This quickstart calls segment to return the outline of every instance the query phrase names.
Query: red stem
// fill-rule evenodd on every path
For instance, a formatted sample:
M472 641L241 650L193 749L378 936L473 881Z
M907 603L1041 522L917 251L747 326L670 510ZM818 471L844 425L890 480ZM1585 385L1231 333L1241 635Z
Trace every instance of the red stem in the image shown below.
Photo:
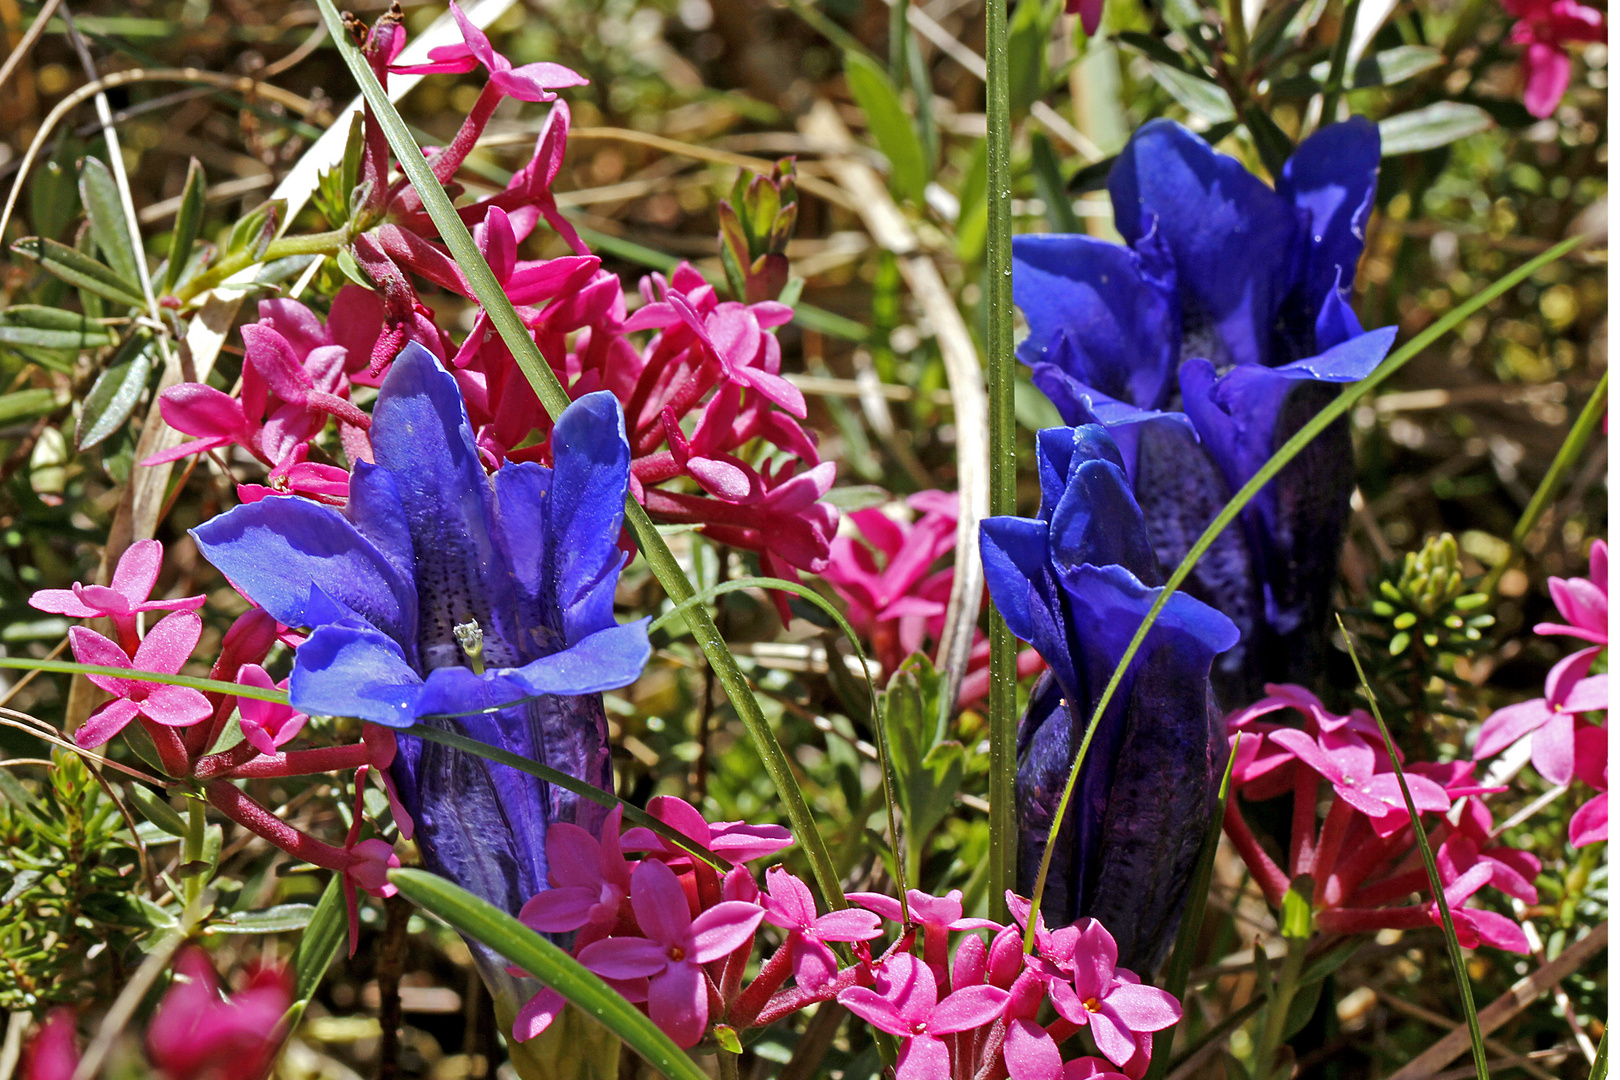
M1263 849L1243 819L1238 800L1232 797L1227 803L1224 824L1226 833L1253 876L1260 885L1270 905L1279 909L1289 886L1289 879Z
M205 789L208 801L229 818L276 846L302 860L329 869L343 873L358 860L350 852L315 839L283 821L228 781L217 780L208 784Z

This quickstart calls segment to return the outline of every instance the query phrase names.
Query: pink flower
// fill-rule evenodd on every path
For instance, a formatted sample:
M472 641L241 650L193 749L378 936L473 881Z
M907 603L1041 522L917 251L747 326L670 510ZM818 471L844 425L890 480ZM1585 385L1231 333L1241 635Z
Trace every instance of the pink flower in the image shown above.
M576 949L607 935L619 921L621 906L631 893L631 869L620 851L620 828L624 808L616 805L603 821L600 841L579 826L563 822L552 823L547 830L546 850L551 888L539 893L524 904L518 917L526 926L543 933L582 931Z
M671 868L656 860L648 860L638 865L632 876L631 901L636 920L646 937L613 937L595 942L580 951L580 962L603 977L617 979L649 978L648 1003L650 1018L681 1047L695 1046L708 1026L710 983L701 965L723 958L748 944L765 913L759 906L737 901L724 901L692 918L685 893Z
M1397 812L1403 820L1407 810L1395 773L1377 771L1377 752L1360 735L1344 730L1323 731L1314 737L1299 729L1279 728L1269 733L1269 739L1290 752L1298 762L1318 773L1332 784L1335 794L1356 810L1377 820ZM1450 800L1441 786L1425 776L1407 775L1407 784L1417 810L1445 812L1450 806Z
M563 65L545 62L535 63L514 68L510 61L494 50L487 37L462 11L455 1L451 0L450 9L463 35L464 44L443 46L430 50L428 63L417 65L393 65L388 70L403 74L465 73L482 64L488 71L490 85L505 94L525 101L544 102L556 99L554 90L587 84L589 80Z
M207 599L201 595L170 600L154 600L150 598L161 568L163 553L162 544L155 540L136 540L121 555L109 586L85 585L75 582L70 589L46 589L33 592L28 604L38 610L75 618L107 617L112 621L119 640L128 649L137 643L137 614L153 611L191 611L201 607Z
M926 964L911 954L901 953L890 958L884 968L885 993L861 986L839 992L837 1001L872 1026L903 1039L895 1072L896 1080L933 1080L951 1075L951 1056L948 1044L941 1036L968 1031L991 1023L999 1016L1008 998L1007 992L997 987L982 985L963 987L940 1000L935 977Z
M1608 640L1607 609L1607 550L1605 541L1597 540L1592 544L1589 555L1589 578L1549 578L1549 589L1556 608L1568 624L1540 623L1533 628L1537 634L1574 636L1595 644L1606 645Z
M871 546L845 536L834 539L824 576L847 602L850 622L872 642L875 656L887 672L895 670L906 657L922 648L930 620L944 615L954 573L951 567L928 573L935 562L953 549L959 506L955 495L937 491L921 491L909 497L907 503L918 516L909 522L898 522L878 507L851 512L851 520ZM886 563L880 568L874 554L883 554Z
M1073 952L1074 983L1053 982L1051 990L1053 1004L1062 1018L1089 1028L1097 1047L1107 1059L1117 1065L1125 1065L1137 1052L1137 1037L1173 1026L1181 1019L1181 1007L1172 994L1138 982L1131 973L1117 970L1117 944L1105 928L1094 919L1083 919L1075 925L1081 930Z
M1568 86L1571 64L1565 48L1569 42L1600 42L1605 40L1606 32L1602 13L1571 0L1503 0L1504 9L1519 18L1511 30L1510 41L1526 46L1522 61L1525 77L1525 106L1532 115L1546 118L1553 113Z
M246 697L238 698L241 730L245 739L264 754L274 754L281 746L295 738L309 720L305 714L295 711L290 705ZM239 684L264 689L286 689L286 679L278 686L259 664L249 664L241 667L236 680Z
M22 1072L23 1080L71 1080L80 1060L76 1034L76 1011L66 1006L52 1009L27 1047L26 1065Z
M791 834L780 826L757 826L742 822L706 822L696 808L675 796L657 796L649 801L647 809L650 814L733 865L737 865L776 854L793 844ZM647 828L637 827L624 832L621 843L625 849L644 851L671 865L680 866L690 863L691 859L686 852Z
M1129 1080L1128 1075L1111 1067L1110 1063L1102 1059L1091 1056L1086 1056L1064 1064L1061 1076L1063 1080Z
M825 943L868 941L881 935L880 920L873 912L846 909L817 916L812 894L805 883L780 865L766 872L767 891L760 897L765 910L764 922L790 931L788 943L794 976L799 986L813 990L823 985L837 973L837 959Z
M293 1000L290 974L276 966L258 967L246 987L226 1000L221 998L218 979L208 957L201 949L191 948L182 953L175 966L177 978L157 1008L148 1027L146 1041L150 1061L172 1080L260 1080L280 1046L283 1017Z
M921 927L924 933L924 957L939 983L946 979L946 961L949 933L984 929L999 931L1003 926L990 920L977 918L963 918L962 890L952 890L943 897L938 897L916 890L907 890L907 901L912 924ZM891 921L903 922L903 913L899 901L883 894L858 892L848 894L848 899Z
M1105 0L1067 0L1065 9L1068 14L1080 16L1083 30L1088 36L1096 33L1101 21L1105 5Z
M168 727L190 726L208 719L213 713L213 707L201 692L190 688L114 676L93 674L85 676L95 685L115 697L96 710L75 733L76 743L87 748L103 745L138 716ZM68 634L75 657L81 663L174 675L188 661L201 636L202 620L190 611L173 612L157 623L140 643L133 659L119 645L95 632L82 627L73 627Z
M1604 646L1594 646L1567 656L1552 668L1545 683L1546 697L1508 706L1493 713L1482 726L1474 753L1475 761L1493 756L1532 732L1532 762L1540 774L1554 784L1568 784L1574 775L1575 761L1574 745L1578 714L1607 709L1607 674L1583 677Z

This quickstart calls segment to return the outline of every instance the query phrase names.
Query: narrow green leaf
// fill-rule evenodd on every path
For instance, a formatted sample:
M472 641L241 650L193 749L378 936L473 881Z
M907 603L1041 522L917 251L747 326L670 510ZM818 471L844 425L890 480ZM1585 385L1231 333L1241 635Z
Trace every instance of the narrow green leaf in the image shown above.
M212 922L208 927L208 933L227 934L259 934L282 933L305 929L310 925L318 909L315 905L300 903L289 903L254 911L233 913L228 918Z
M342 19L332 0L316 0L332 41L360 88L406 177L415 187L443 242L466 276L471 289L545 408L555 419L570 405L569 395L549 365L422 155L421 149L362 55L346 34ZM696 640L749 735L783 804L797 841L805 851L818 886L830 908L848 907L834 865L790 764L727 645L704 606L692 607L688 622ZM645 508L627 496L625 519L657 580L674 602L680 603L695 592Z
M929 173L921 141L911 118L902 105L898 90L880 66L858 52L845 55L845 74L851 94L866 115L870 131L890 165L890 185L898 196L917 205L922 204Z
M285 1029L290 1032L313 997L330 965L338 954L347 932L347 920L342 875L333 873L295 949L291 965L295 976L294 1001L287 1015L288 1019Z
M1357 64L1353 76L1353 88L1358 89L1379 86L1385 87L1392 86L1445 63L1445 53L1431 46L1415 45L1402 45L1363 57ZM1326 83L1331 73L1330 63L1325 61L1311 67L1309 76L1320 83Z
M139 282L135 250L129 234L117 185L107 165L95 157L85 157L79 163L79 191L90 225L90 230L97 246L107 263L118 277L127 282Z
M47 306L24 304L17 304L0 311L0 317L7 323L15 326L70 333L86 341L84 348L96 347L109 344L114 340L112 334L95 321L87 318L84 314Z
M1151 76L1185 108L1212 124L1232 121L1236 116L1229 98L1218 86L1159 61L1151 61Z
M1378 698L1367 681L1355 642L1345 629L1342 618L1335 616L1336 620L1368 705L1376 722L1398 783L1435 902L1440 915L1448 952L1469 1031L1477 1080L1489 1080L1490 1072L1469 976L1429 839L1409 790L1400 757L1381 712Z
M70 135L64 135L51 159L35 171L30 186L30 223L39 235L54 239L59 238L78 213L80 204L73 164L83 147Z
M1474 105L1449 101L1440 101L1425 107L1386 118L1379 123L1383 157L1388 157L1434 149L1494 127L1496 121L1483 109Z
M1022 115L1040 98L1046 86L1048 67L1046 60L1046 45L1051 36L1052 23L1057 9L1043 0L1019 0L1009 23L1007 39L1009 63L1009 102L1012 115ZM905 6L897 2L896 9Z
M1049 139L1043 134L1037 132L1031 135L1031 167L1037 187L1046 209L1046 218L1051 229L1056 232L1075 233L1080 231L1079 221L1070 202L1067 186L1063 179L1059 159Z
M110 366L100 373L84 401L76 430L76 447L82 451L100 444L123 426L141 399L153 369L155 344L149 335L137 334L121 350Z
M206 203L206 176L200 163L195 157L190 159L186 180L181 195L169 252L167 269L162 284L162 293L171 294L180 281L182 273L190 259L194 245L199 235Z
M61 280L126 307L141 307L145 304L138 286L121 277L105 264L66 245L40 237L25 237L12 244L13 252L40 265Z
M1255 104L1244 107L1243 121L1267 170L1274 177L1280 176L1283 167L1294 151L1294 145L1290 138L1281 130L1264 109Z
M964 264L975 264L984 256L988 226L988 153L986 140L978 140L975 144L958 193L960 208L956 225L956 254Z
M1607 1029L1605 1029L1597 1049L1596 1057L1589 1075L1589 1080L1606 1080L1608 1071Z
M405 733L490 760L551 783L606 808L621 807L627 822L648 828L718 870L728 870L730 865L707 849L643 810L618 798L612 794L535 760L457 733L423 723L400 729Z
M1120 683L1159 614L1215 540L1235 520L1245 506L1307 445L1366 395L1406 365L1412 359L1480 309L1536 272L1588 241L1583 234L1564 241L1524 263L1452 309L1389 356L1365 379L1349 386L1285 442L1215 516L1167 580L1117 664L1091 716L1055 812L1035 884L1033 900L1037 911L1057 839L1093 737Z
M57 408L56 391L46 388L31 388L0 395L0 426L45 415Z
M187 834L186 822L164 797L159 795L141 783L131 782L126 789L130 800L145 819L173 837L184 838Z
M1344 78L1352 34L1340 33L1335 40L1331 57L1324 95L1320 123L1329 124L1337 121L1339 104L1344 88ZM1361 0L1345 0L1343 17L1339 26L1355 27Z
M418 869L397 869L388 876L404 896L536 977L587 1015L599 1021L654 1068L672 1080L709 1080L705 1073L644 1014L566 952L508 914L446 880Z
M25 324L19 308L11 308L0 315L5 320L0 325L0 343L50 350L78 351L103 347L111 344L114 339L97 324L73 313L59 312L76 325L71 328L59 328ZM35 311L53 311L54 309L36 307Z
M1147 57L1171 69L1215 85L1212 79L1198 65L1190 65L1186 57L1172 48L1160 38L1141 31L1127 30L1118 32L1115 36L1118 41L1135 49Z
M196 677L158 672L141 671L141 681L189 687L204 692L215 692L283 704L287 703L287 693L283 691ZM0 668L43 671L65 674L89 674L128 677L130 668L21 657L0 657ZM0 423L5 422L3 405L0 405ZM0 397L1 403L15 394Z

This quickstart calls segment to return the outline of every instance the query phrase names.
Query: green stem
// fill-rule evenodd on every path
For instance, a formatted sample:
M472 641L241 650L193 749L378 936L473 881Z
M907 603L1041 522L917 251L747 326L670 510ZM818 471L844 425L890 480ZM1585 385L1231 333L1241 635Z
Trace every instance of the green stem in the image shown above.
M1003 0L986 0L986 76L988 228L986 254L986 288L990 461L990 514L1016 514L1017 462L1012 371L1014 320L1011 243L1011 118L1007 17ZM989 695L990 917L1005 919L1005 892L1017 886L1017 828L1014 802L1017 714L1016 642L993 603L990 617L991 681Z
M1446 314L1396 351L1365 379L1344 389L1337 398L1312 418L1269 459L1214 518L1167 580L1116 666L1095 707L1060 798L1044 850L1032 897L1034 908L1039 910L1051 859L1088 750L1102 718L1126 672L1160 613L1217 537L1235 520L1242 509L1307 445L1362 398L1401 369L1404 365L1477 311L1539 270L1586 242L1587 236L1581 235L1567 239L1518 267ZM1033 948L1033 918L1026 933L1026 951Z
M319 233L280 238L271 242L262 254L255 256L246 250L228 257L215 266L195 277L175 293L175 297L183 303L217 286L235 274L254 265L292 256L309 254L330 255L337 253L348 240L347 233L341 229Z
M186 905L191 905L201 892L206 879L203 874L196 872L195 864L202 860L206 833L206 812L207 804L202 798L191 798L188 810L187 829L183 844L183 856L182 863L192 871L184 877L183 890L183 899Z
M1349 48L1361 0L1346 0L1338 37L1334 45L1327 84L1324 90L1322 112L1318 122L1321 127L1333 123L1343 91Z
M1366 679L1354 641L1345 629L1342 618L1335 617L1368 704L1375 719L1395 773L1441 919L1448 952L1468 1026L1477 1080L1489 1080L1489 1072L1482 1032L1480 1028L1470 980L1455 929L1454 923L1427 834L1411 796L1399 755L1381 712L1377 698Z
M1300 977L1308 943L1306 939L1289 938L1285 955L1271 995L1267 997L1260 1036L1254 1058L1255 1076L1261 1080L1284 1080L1289 1070L1280 1068L1276 1059L1287 1037L1287 1022L1292 1009L1292 1003L1300 988Z
M1227 38L1233 55L1233 67L1236 80L1240 86L1246 87L1249 67L1249 51L1248 32L1244 17L1242 0L1227 0L1226 23Z
M473 293L531 385L544 408L555 419L568 407L571 398L545 359L436 178L395 107L347 33L332 0L319 0L319 6L335 45L371 107L398 164L417 191L443 242L462 270ZM847 907L834 867L787 758L706 607L697 604L686 614L689 628L750 735L783 804L795 837L806 852L813 874L829 907ZM679 604L696 593L643 507L627 495L625 519L650 567L671 600Z
M1516 525L1510 537L1511 548L1507 556L1490 572L1481 588L1482 592L1493 593L1502 576L1521 552L1523 542L1538 522L1554 494L1581 454L1606 413L1608 372L1605 371Z

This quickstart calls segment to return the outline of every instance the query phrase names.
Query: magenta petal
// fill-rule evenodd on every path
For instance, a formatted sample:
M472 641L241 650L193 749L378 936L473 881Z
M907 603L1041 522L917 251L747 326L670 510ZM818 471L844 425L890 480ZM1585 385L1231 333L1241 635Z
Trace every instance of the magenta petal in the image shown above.
M118 645L99 633L83 627L74 627L69 630L69 638L75 658L81 663L91 665L127 668L133 666L130 658ZM85 677L94 685L110 694L124 696L130 693L132 688L130 679L107 675L89 674Z
M200 638L202 629L201 619L193 612L183 611L169 614L148 630L133 659L134 667L142 671L176 674L190 657Z
M1008 1028L1003 1046L1003 1056L1006 1063L1010 1080L1057 1080L1062 1075L1063 1063L1061 1055L1054 1041L1039 1024L1027 1019L1014 1020Z
M183 383L167 388L160 397L160 412L165 422L178 431L203 438L231 438L246 426L248 419L240 402L221 391L200 383Z
M1571 690L1563 705L1566 710L1572 713L1607 710L1609 701L1607 688L1608 674L1604 673L1580 680Z
M1553 715L1536 733L1533 739L1531 761L1538 773L1553 784L1564 785L1569 783L1574 774L1574 715L1561 712Z
M837 958L826 945L798 936L793 945L792 968L795 980L801 988L813 990L822 986L837 973Z
M1527 46L1523 58L1526 82L1524 100L1527 109L1534 117L1549 118L1556 109L1568 85L1570 77L1570 60L1562 45L1550 44L1537 41Z
M990 1023L1000 1014L1008 999L1008 992L997 987L982 985L965 987L950 994L936 1005L928 1021L929 1031L942 1034L966 1031Z
M1556 707L1563 707L1572 689L1587 673L1593 661L1604 650L1598 646L1580 650L1563 658L1555 664L1548 674L1545 685L1545 697L1550 704Z
M189 726L210 718L215 710L207 698L199 691L188 687L157 684L140 704L141 713L155 722L168 726Z
M905 1040L899 1052L895 1074L896 1080L940 1080L950 1075L950 1056L946 1043L930 1034L921 1034Z
M1116 1013L1132 1032L1138 1033L1158 1031L1173 1025L1181 1019L1182 1011L1174 996L1163 990L1143 984L1121 983L1106 998L1106 1005Z
M520 1043L540 1035L563 1010L568 1002L558 991L547 988L534 996L518 1011L513 1027L513 1037Z
M492 73L510 68L509 62L495 52L487 37L465 14L454 0L450 0L449 6L452 15L462 33L468 51Z
M29 605L40 611L76 618L93 618L101 615L100 611L90 607L71 589L43 589L33 593L28 601Z
M641 928L650 938L668 945L678 943L685 945L691 930L691 919L686 895L673 871L664 863L651 859L641 862L632 875L631 896L634 913Z
M646 938L616 937L594 942L584 948L577 958L581 964L605 979L632 979L650 976L669 966L669 956L664 945Z
M742 502L759 493L759 480L739 463L722 459L699 457L690 457L686 464L687 471L713 495L730 502Z
M1118 953L1116 942L1103 925L1095 919L1086 919L1080 926L1080 935L1074 947L1074 990L1081 999L1104 997L1114 979Z
M772 925L787 929L800 929L810 926L817 918L813 897L807 885L784 867L776 866L765 872L767 896L763 899L768 912L765 917Z
M139 712L138 705L125 699L119 698L105 704L91 715L74 733L75 742L81 747L92 748L103 745L125 727Z
M907 1035L912 1030L899 1013L894 1004L870 988L856 987L840 992L837 998L838 1002L857 1016L881 1030L893 1035Z
M600 848L597 841L590 833L576 825L565 822L556 822L547 827L546 846L549 875L554 886L590 889L594 897L597 887L602 881Z
M702 971L694 962L671 963L665 971L651 979L648 994L649 1014L654 1023L681 1047L688 1048L700 1042L708 1023L708 996Z
M519 920L532 929L544 933L564 933L578 929L587 923L598 897L596 890L579 887L552 888L536 895L524 904L519 913Z
M1527 955L1531 950L1522 926L1513 920L1491 911L1480 909L1469 909L1464 913L1473 924L1481 942L1504 950Z
M813 925L816 936L823 940L852 942L870 940L881 935L880 917L871 912L852 909L845 909L829 913L814 920Z
M1090 1030L1095 1043L1104 1056L1116 1065L1124 1065L1135 1053L1135 1043L1128 1025L1104 1003L1103 1008L1091 1014Z
M1519 703L1496 710L1483 724L1474 751L1474 761L1482 760L1500 753L1526 735L1538 729L1552 714L1545 699L1537 699Z
M890 921L899 922L902 917L902 910L898 900L883 894L864 892L847 893L847 899Z
M690 924L692 947L689 958L698 963L707 963L725 956L748 944L764 915L764 910L757 905L741 901L725 901L699 914Z
M147 539L134 541L120 558L111 582L112 589L121 594L132 603L139 603L148 598L156 582L161 565L163 549L159 541Z
M1570 827L1570 843L1577 848L1607 840L1607 793L1601 793L1580 807L1571 818Z

